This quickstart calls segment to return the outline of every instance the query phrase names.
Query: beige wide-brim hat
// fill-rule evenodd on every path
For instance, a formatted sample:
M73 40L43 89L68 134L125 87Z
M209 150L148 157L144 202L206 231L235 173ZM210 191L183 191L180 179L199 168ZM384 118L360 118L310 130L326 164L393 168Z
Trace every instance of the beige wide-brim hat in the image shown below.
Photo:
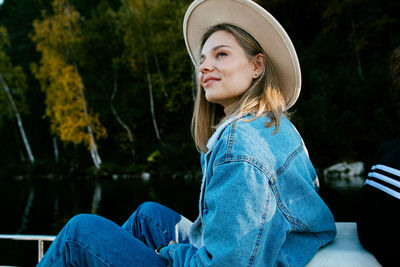
M293 45L289 37L283 28L275 18L262 7L250 0L195 0L189 7L186 12L183 23L183 33L187 49L192 61L198 67L201 41L203 34L212 26L223 23L231 24L241 28L246 31L256 39L270 58L275 68L278 75L280 88L285 99L286 109L292 107L298 98L300 93L301 83L301 75L299 63L297 55Z

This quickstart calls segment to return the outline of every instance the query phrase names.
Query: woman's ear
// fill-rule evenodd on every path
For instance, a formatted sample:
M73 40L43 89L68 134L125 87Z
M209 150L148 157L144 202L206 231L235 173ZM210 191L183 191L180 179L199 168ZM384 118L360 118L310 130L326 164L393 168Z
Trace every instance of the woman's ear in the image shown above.
M259 53L252 59L254 68L255 78L259 77L263 72L265 67L265 58L263 54L261 53Z

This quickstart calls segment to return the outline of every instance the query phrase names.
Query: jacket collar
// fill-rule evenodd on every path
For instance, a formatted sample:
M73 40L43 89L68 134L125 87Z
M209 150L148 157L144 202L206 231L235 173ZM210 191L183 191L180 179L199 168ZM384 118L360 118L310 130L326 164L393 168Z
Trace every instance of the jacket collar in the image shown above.
M251 114L243 114L241 115L234 116L228 119L218 126L216 130L209 139L207 143L207 148L209 153L212 149L213 149L225 128L234 121L249 115Z

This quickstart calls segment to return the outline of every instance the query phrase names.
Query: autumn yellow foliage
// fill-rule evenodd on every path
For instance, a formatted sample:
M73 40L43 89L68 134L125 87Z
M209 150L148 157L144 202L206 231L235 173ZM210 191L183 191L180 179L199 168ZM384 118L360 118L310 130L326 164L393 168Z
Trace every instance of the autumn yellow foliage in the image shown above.
M51 131L57 135L61 140L78 144L83 143L90 149L95 142L94 138L98 139L107 135L105 127L101 123L99 119L99 115L90 111L84 94L85 90L82 80L75 63L73 54L74 48L82 40L82 36L79 25L80 15L75 9L64 0L55 0L53 3L53 14L48 16L43 11L43 20L34 20L34 32L31 36L32 40L36 43L37 50L41 52L42 56L40 61L40 65L32 64L31 68L35 76L40 81L41 89L46 93L46 107L45 116L50 119L51 127Z

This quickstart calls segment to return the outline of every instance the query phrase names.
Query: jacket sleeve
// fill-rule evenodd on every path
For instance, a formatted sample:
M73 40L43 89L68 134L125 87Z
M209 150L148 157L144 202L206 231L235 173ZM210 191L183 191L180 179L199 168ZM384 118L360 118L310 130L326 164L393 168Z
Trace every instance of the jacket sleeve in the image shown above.
M257 257L264 255L267 235L274 235L268 243L268 250L271 257L275 257L281 246L284 238L273 238L279 235L285 235L285 229L281 213L277 210L275 198L270 189L266 175L253 162L242 160L224 162L214 166L213 175L206 186L204 198L203 213L204 246L198 249L194 248L191 244L173 244L161 250L161 256L166 258L176 266L248 266L257 262ZM273 228L273 224L280 225Z

